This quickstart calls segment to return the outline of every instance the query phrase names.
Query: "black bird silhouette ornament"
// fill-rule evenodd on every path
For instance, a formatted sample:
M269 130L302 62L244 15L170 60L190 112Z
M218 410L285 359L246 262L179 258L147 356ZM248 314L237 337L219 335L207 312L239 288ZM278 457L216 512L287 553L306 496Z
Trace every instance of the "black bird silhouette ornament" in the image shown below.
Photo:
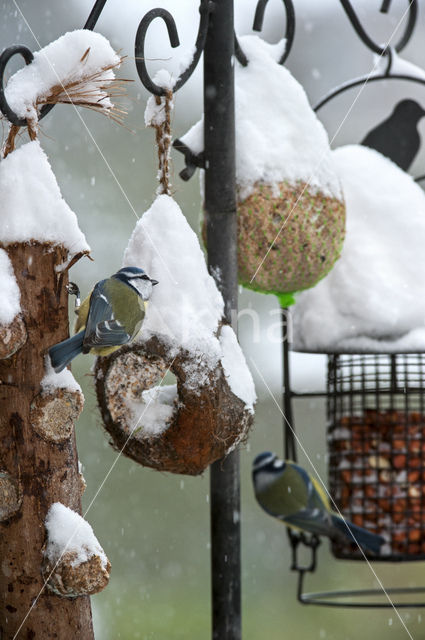
M419 149L421 143L421 139L417 129L417 126L420 120L425 114L425 110L415 101L411 99L405 99L398 103L389 117L384 121L369 132L360 144L374 149L390 159L402 169L407 171L411 165Z

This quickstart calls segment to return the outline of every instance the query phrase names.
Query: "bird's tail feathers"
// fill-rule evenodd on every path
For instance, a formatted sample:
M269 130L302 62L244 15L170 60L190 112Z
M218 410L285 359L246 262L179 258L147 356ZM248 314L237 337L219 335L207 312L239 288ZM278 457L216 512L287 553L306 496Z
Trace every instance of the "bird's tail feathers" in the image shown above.
M332 515L332 523L337 528L338 532L342 534L353 542L358 543L363 548L370 551L375 554L379 554L381 545L385 542L384 538L380 536L354 524L347 520L345 521L340 517L336 515Z
M82 352L83 340L85 331L83 330L73 336L51 347L48 352L50 357L51 363L56 373L58 373L64 369L68 365L70 361Z

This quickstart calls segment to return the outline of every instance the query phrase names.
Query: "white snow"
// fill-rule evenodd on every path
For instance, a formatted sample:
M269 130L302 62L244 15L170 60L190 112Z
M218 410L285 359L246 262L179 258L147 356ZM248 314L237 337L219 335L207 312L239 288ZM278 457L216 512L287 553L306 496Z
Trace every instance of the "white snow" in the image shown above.
M123 266L133 265L141 267L152 277L160 281L153 291L141 332L141 339L147 339L152 335L161 334L170 346L170 350L181 348L200 356L209 370L215 368L220 356L220 346L215 334L222 316L224 307L223 300L212 277L208 273L203 253L196 235L190 227L177 203L168 195L160 195L137 223L124 255Z
M222 351L221 361L227 381L233 393L245 403L247 409L253 414L256 400L255 386L244 356L233 330L229 325L223 325L221 329L220 338L219 338Z
M425 79L425 71L416 65L400 57L398 53L392 48L392 58L391 62L390 75L405 75L416 78ZM374 53L374 71L372 75L381 75L387 73L388 60L388 56L379 56Z
M412 351L425 349L425 297L424 293L425 271L425 194L412 178L376 151L357 145L351 145L334 150L333 155L343 188L347 210L347 229L345 242L341 256L329 275L310 290L300 293L293 311L294 331L294 348L308 350L387 351Z
M88 560L95 555L101 557L102 567L106 569L108 561L106 556L95 535L89 523L80 515L60 502L56 502L50 507L46 517L45 524L47 532L47 544L44 552L49 561L54 564L60 560L61 556L67 552L76 554L76 558L72 561L71 566L75 567Z
M244 199L252 192L254 184L259 181L275 186L285 180L293 184L298 181L309 182L312 191L320 190L326 195L340 197L341 189L333 167L327 133L311 108L304 90L287 69L277 63L284 49L284 40L272 46L257 36L249 35L238 38L249 62L244 68L238 62L235 67L236 158L236 177L240 199ZM197 154L203 149L203 120L201 120L180 139Z
M59 86L67 86L71 83L85 82L84 93L88 100L94 104L102 101L103 108L111 108L112 104L103 88L115 78L113 70L100 71L111 65L119 65L121 59L114 51L105 37L98 33L81 29L67 33L38 51L34 53L34 61L16 72L9 80L5 90L5 95L9 105L19 117L37 120L36 102L44 103L51 94L53 88ZM95 79L90 79L94 74L98 74Z
M5 250L0 248L0 298L2 302L0 309L0 324L5 325L10 324L13 320L21 311L20 304L20 292L14 273L12 264Z
M41 388L46 393L54 392L57 389L64 389L73 392L82 392L81 388L69 369L65 369L59 373L55 372L51 365L50 358L46 355L45 362L45 374L41 381Z
M89 247L82 232L79 228L76 216L64 200L48 160L38 141L33 141L21 146L0 163L0 242L5 245L17 242L28 242L32 240L57 245L63 244L72 255L82 251L88 251Z
M175 404L174 402L177 397L177 385L174 384L155 387L142 392L142 402L137 402L128 398L124 399L132 414L133 422L133 427L136 431L140 428L144 435L159 435L168 428L173 415Z
M146 126L159 126L165 121L166 115L164 106L165 104L165 98L161 96L159 105L157 104L155 95L148 98L144 116ZM155 74L153 81L159 86L165 89L173 89L173 80L171 75L167 70L163 69ZM171 100L171 111L174 107L174 103Z

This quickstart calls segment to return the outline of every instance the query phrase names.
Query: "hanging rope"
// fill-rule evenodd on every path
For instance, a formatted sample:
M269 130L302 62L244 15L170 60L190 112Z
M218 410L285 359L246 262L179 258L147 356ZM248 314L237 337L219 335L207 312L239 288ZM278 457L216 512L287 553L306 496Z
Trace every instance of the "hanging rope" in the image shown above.
M171 195L170 174L170 159L171 137L171 112L174 105L173 100L173 93L171 89L165 89L165 96L154 96L155 101L157 108L157 113L162 115L151 118L150 126L156 130L156 141L158 152L158 158L159 164L158 175L159 185L157 191L158 195L164 194Z
M9 154L15 150L15 140L18 133L20 131L21 127L17 125L11 125L7 138L2 151L3 153L3 158L6 158ZM32 122L28 119L28 125L27 127L29 136L31 141L35 140L37 137L37 122Z

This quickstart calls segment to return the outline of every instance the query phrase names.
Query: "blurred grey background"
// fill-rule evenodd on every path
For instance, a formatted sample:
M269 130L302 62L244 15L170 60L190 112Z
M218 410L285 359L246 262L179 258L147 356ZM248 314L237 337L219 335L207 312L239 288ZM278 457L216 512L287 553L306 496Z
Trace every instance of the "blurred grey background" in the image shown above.
M85 390L86 406L77 427L79 453L87 483L83 506L90 507L87 517L112 563L111 581L106 590L92 599L97 639L107 640L140 638L146 640L199 640L210 637L208 472L198 478L179 477L146 470L121 456L108 476L117 455L110 447L97 410L89 357L77 359L72 371ZM164 25L157 20L149 31L146 50L152 72L164 66L175 73L195 41L199 18L197 0L162 1L140 0L109 0L95 29L109 38L114 48L128 56L118 75L135 80L128 89L126 129L95 114L60 105L42 122L40 138L67 202L74 211L92 249L93 263L83 260L70 273L85 293L94 282L120 268L122 255L136 221L132 206L140 217L151 203L155 195L157 162L153 130L145 129L143 117L147 95L135 73L133 46L136 30L142 16L154 6L162 6L173 12L182 45L174 51L169 46ZM282 452L282 420L278 407L252 366L259 398L254 429L242 453L243 640L296 638L344 640L387 638L393 640L409 636L392 609L371 612L304 607L296 603L296 575L289 573L290 555L284 528L259 510L252 493L250 471L253 455L265 449ZM374 58L355 34L338 0L295 0L297 21L296 38L287 66L305 88L312 104L339 83L371 71ZM33 50L84 24L93 3L85 0L3 0L0 28L1 48L21 42ZM249 363L253 360L279 403L282 389L280 352L270 337L276 324L278 305L274 297L240 291L240 309L254 308L260 315L259 335L248 313L240 318L240 339ZM386 117L400 97L414 97L425 107L425 88L397 81L368 86L357 100L332 146L359 141L372 127ZM325 406L323 400L298 400L295 409L295 423L301 441L322 477L326 478ZM376 586L375 577L366 565L333 560L324 542L320 554L318 572L309 580L308 589L336 589ZM383 0L352 0L362 22L376 42L386 42L408 6L407 0L393 0L388 16L378 13ZM202 113L202 64L176 98L173 122L173 137L183 134ZM198 174L185 184L177 176L183 165L182 156L173 152L173 179L175 197L193 228L198 232L201 207ZM293 385L300 389L324 389L325 361L323 356L292 354ZM423 562L408 565L375 565L375 570L386 586L425 585ZM352 90L321 111L320 117L332 138L359 90ZM281 0L269 0L262 37L274 43L284 34L284 12ZM410 43L402 55L405 59L425 67L424 4L421 0L417 27ZM256 3L251 0L235 0L237 33L250 33ZM400 612L413 638L425 637L425 625L420 610ZM411 170L416 176L425 172L425 155L422 151ZM21 63L10 62L10 73ZM308 467L302 453L299 460Z

